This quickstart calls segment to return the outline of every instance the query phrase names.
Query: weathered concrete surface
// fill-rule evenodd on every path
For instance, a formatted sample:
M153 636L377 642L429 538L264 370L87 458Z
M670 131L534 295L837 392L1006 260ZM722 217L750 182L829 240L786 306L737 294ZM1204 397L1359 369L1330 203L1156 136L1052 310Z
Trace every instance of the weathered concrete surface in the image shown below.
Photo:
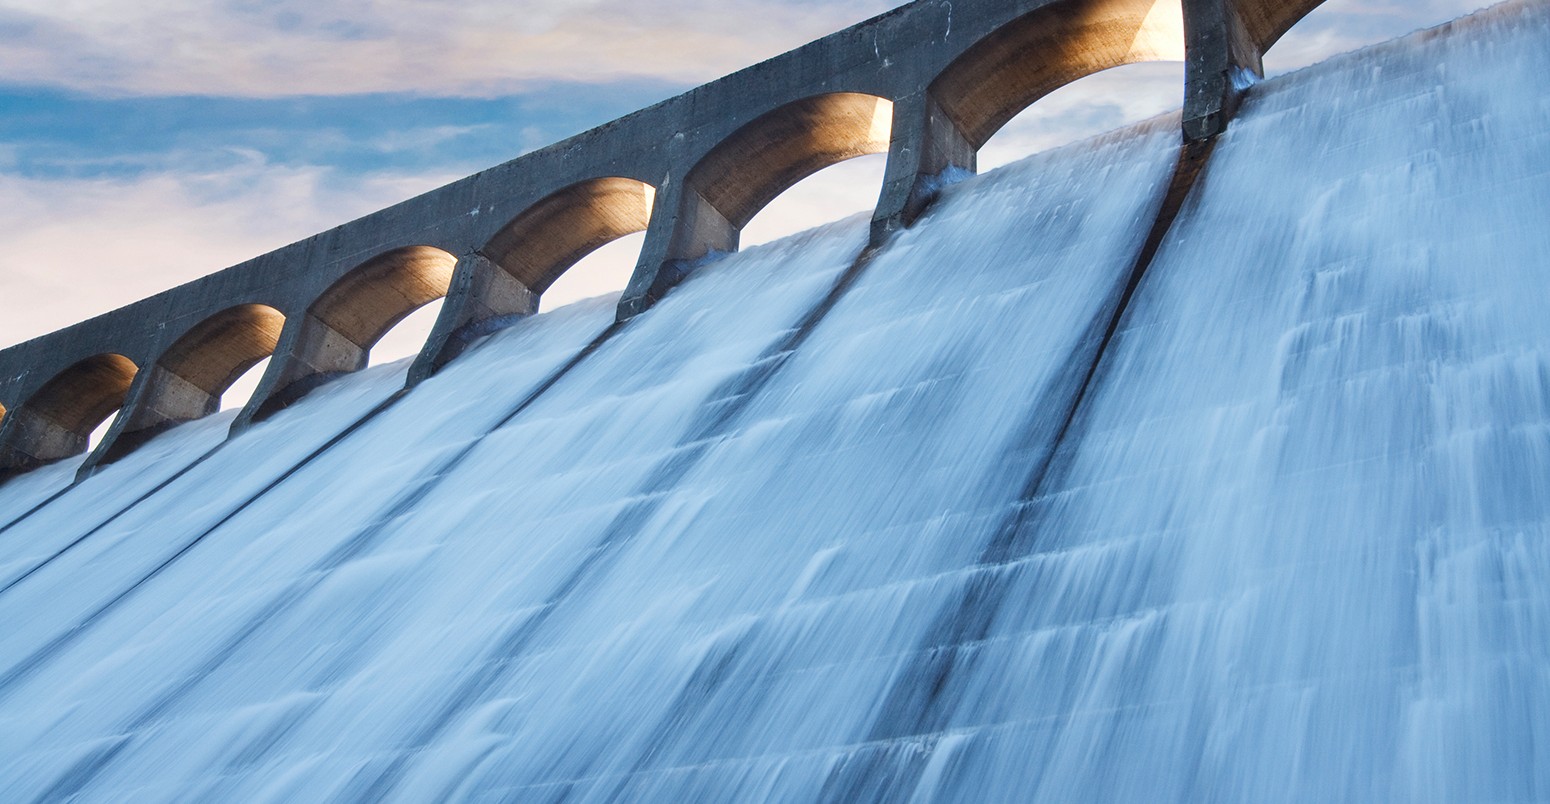
M218 411L222 395L242 374L274 352L284 326L285 316L275 309L258 303L233 307L198 323L164 352L156 364L136 373L124 404L125 413L117 418L100 448L88 459L88 468L116 459L152 436L173 425L205 416Z
M330 377L365 368L371 346L394 325L416 309L446 295L457 259L450 253L430 246L410 246L385 253L343 276L307 308L299 325L287 327L275 347L273 366L255 392L256 404L250 404L238 420L242 424L280 409Z
M507 322L536 311L539 296L568 269L592 251L616 239L645 229L650 221L656 188L632 178L607 177L578 182L536 203L494 236L484 249L460 257L444 312L411 371L410 384L417 384L466 349L471 342Z
M1011 117L1052 90L1100 70L1145 60L1186 59L1185 132L1192 140L1214 136L1232 114L1235 74L1259 70L1259 56L1318 0L928 0L921 0L570 139L146 300L0 352L0 474L84 450L86 434L127 399L130 409L109 440L127 439L211 409L214 386L168 369L169 349L223 348L192 333L211 319L260 304L284 320L269 369L237 427L287 403L328 377L361 368L381 331L421 304L452 293L410 380L424 379L488 329L532 312L542 291L581 256L611 239L646 227L646 243L619 310L621 320L645 311L708 253L735 250L741 228L767 201L810 173L846 158L887 150L889 160L873 224L877 241L910 222L928 202L946 170L974 171L975 151ZM110 460L125 448L106 442L93 460ZM62 388L84 400L58 413ZM153 366L151 375L129 388L136 366ZM173 363L218 364L218 359L183 355Z
M136 363L119 354L102 354L89 357L75 363L54 376L23 405L7 416L4 427L7 436L12 440L5 457L19 466L44 463L77 454L85 449L90 435L99 423L121 406L137 373Z
M1200 141L1221 133L1235 112L1241 91L1239 85L1244 77L1263 77L1261 40L1256 39L1245 22L1237 5L1229 0L1184 0L1191 12L1185 15L1187 47L1187 72L1191 79L1188 83L1184 105L1184 132L1187 140Z

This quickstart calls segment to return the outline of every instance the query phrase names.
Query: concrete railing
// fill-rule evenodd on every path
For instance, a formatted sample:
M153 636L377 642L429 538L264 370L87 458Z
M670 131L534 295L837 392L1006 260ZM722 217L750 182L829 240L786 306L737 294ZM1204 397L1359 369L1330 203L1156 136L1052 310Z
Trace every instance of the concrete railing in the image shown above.
M365 367L370 348L386 330L417 307L446 296L438 322L410 372L411 386L431 375L480 336L535 311L543 290L587 253L618 237L645 230L645 244L618 311L621 320L644 313L709 252L736 250L741 229L768 201L813 172L858 155L887 152L887 167L873 222L874 245L915 220L948 169L973 172L978 149L1015 114L1061 86L1106 69L1143 61L1185 61L1184 138L1208 140L1224 129L1234 109L1237 73L1261 73L1260 55L1321 0L921 0L570 139L183 286L0 352L0 477L82 453L93 430L117 410L120 414L81 472L118 458L166 427L214 413L227 386L258 361L272 358L256 392L233 426L234 432L293 401L331 377Z

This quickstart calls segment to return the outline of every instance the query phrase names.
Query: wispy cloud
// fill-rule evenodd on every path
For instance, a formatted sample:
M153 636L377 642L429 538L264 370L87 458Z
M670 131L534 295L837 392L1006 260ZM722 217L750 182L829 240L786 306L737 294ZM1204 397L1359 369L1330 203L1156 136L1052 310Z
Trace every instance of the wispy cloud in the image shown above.
M1276 73L1309 65L1338 54L1401 36L1421 28L1440 24L1493 4L1497 0L1328 0L1292 29L1265 57L1268 72Z
M45 180L0 173L0 244L0 298L8 301L0 321L0 345L19 342L199 277L313 234L324 226L353 218L433 187L453 177L439 174L345 178L328 169L275 167L254 159L221 172L162 172L132 178Z
M214 0L6 0L0 4L0 74L6 82L113 95L206 95L263 97L391 92L485 96L508 94L546 81L603 82L643 79L695 84L803 43L895 5L885 0L856 0L844 3L780 0L568 0L468 0L456 3L427 3L410 0Z
M247 99L196 97L95 98L37 89L0 90L0 169L32 177L126 176L169 169L181 171L223 169L238 149L261 152L269 163L291 165L329 165L347 172L416 172L438 170L466 173L488 167L604 122L676 91L670 85L625 83L582 88L574 84L552 85L518 96L489 99L380 95Z
M325 4L295 0L0 0L0 83L38 88L0 93L0 278L0 347L59 328L267 251L597 123L884 10L894 0L664 0L647 4L622 0L482 0L434 5L403 0L346 0ZM1048 97L1007 127L981 155L986 168L1177 106L1181 90L1177 65L1138 65L1096 76ZM1288 36L1267 61L1274 72L1468 13L1482 0L1330 0ZM868 208L875 201L881 163L875 159L836 168L779 200L747 233L751 243ZM634 255L625 244L603 256L601 269L550 301L601 292L627 275ZM61 92L127 96L111 100Z
M467 0L455 3L428 3L415 0L169 0L0 0L0 80L13 85L47 86L107 95L197 95L268 97L396 92L487 97L515 93L549 81L596 83L644 79L691 85L778 53L902 3L897 0L657 0ZM1271 57L1281 70L1474 10L1483 0L1332 0L1313 13Z
M1128 65L1099 73L1049 94L1014 118L981 149L978 162L982 170L992 169L1032 154L1112 130L1127 124L1179 109L1182 103L1184 69L1182 63L1154 62Z

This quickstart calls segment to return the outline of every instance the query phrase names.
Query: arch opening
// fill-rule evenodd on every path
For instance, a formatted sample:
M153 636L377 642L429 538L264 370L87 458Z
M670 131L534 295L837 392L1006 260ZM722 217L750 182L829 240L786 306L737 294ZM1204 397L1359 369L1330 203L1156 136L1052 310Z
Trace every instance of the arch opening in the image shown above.
M168 347L150 368L130 407L111 431L93 433L91 443L93 454L86 465L90 468L114 462L155 435L175 425L215 414L233 383L271 356L278 344L286 318L280 311L267 305L251 303L234 306L213 314L193 326ZM109 442L99 449L101 440Z
M1264 45L1266 74L1278 74L1310 65L1340 54L1400 37L1421 29L1445 23L1490 5L1489 0L1433 0L1427 3L1387 2L1375 8L1371 0L1323 0L1288 3L1284 7L1262 0L1237 0L1245 19L1259 21L1253 25L1270 37Z
M1015 115L980 147L977 160L980 171L991 170L1047 150L1103 134L1180 108L1180 90L1185 80L1185 67L1182 62L1156 61L1125 64L1082 77L1047 94Z
M1232 5L1249 39L1256 47L1259 53L1266 54L1294 26L1315 8L1323 4L1326 0L1232 0Z
M656 196L655 187L637 180L619 177L604 177L579 182L553 193L522 212L493 237L483 250L484 254L529 292L542 298L554 284L593 254L623 238L645 231L649 223Z
M3 469L19 469L63 459L84 452L90 442L93 432L123 406L138 369L134 362L120 354L106 353L86 358L65 369L47 382L16 410L9 424Z
M233 383L256 365L270 357L277 346L286 318L275 308L260 304L244 304L219 312L196 325L169 348L157 362L156 368L178 382L185 396L199 397L192 406L205 411L184 417L192 418L214 412Z
M796 182L759 210L743 228L739 238L740 248L765 243L846 217L857 212L870 211L876 207L879 189L884 182L887 160L885 152L860 156L822 169Z
M258 387L272 360L272 356L265 356L236 378L221 396L219 406L222 411L240 409L246 406Z
M685 176L686 197L672 259L693 260L713 251L736 251L743 228L768 204L797 183L823 169L854 158L888 152L893 121L893 103L887 99L863 93L839 92L808 97L768 112L743 126L717 145Z
M1082 78L1124 65L1156 61L1185 61L1183 13L1179 0L1069 0L1040 8L1000 28L971 47L932 82L928 93L955 124L972 147L979 149L1020 112L1055 91ZM1182 104L1183 82L1175 87L1177 102Z
M309 308L309 316L358 349L362 357L390 329L416 310L447 295L456 262L455 257L442 249L426 246L410 246L385 253L357 267L324 292Z
M367 365L374 366L392 362L416 355L421 351L433 330L446 300L442 297L430 301L416 308L389 326L369 349L367 353Z
M645 242L645 231L643 230L624 235L598 248L579 260L546 289L540 301L540 309L549 310L578 301L624 290L636 267Z
M280 356L282 363L236 421L239 428L269 416L335 376L361 370L369 364L372 350L384 336L416 311L446 297L457 261L447 250L419 245L390 250L357 266L334 283L313 302ZM420 318L429 320L416 329L413 350L421 348L435 318L435 309Z
M89 453L97 449L108 436L117 417L113 416L107 416L99 424L95 426L88 436L86 445L83 451Z

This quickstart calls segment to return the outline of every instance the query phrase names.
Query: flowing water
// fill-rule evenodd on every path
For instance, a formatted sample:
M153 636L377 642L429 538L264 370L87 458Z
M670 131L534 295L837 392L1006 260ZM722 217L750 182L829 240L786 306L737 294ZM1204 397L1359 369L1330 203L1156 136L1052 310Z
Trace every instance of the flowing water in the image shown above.
M916 226L866 255L867 220L855 218L707 264L649 313L615 328L609 298L560 308L497 334L401 399L402 363L340 379L219 448L226 416L176 428L62 495L73 466L50 467L0 486L0 787L6 800L386 800L1533 801L1550 795L1550 319L1542 312L1550 256L1550 9L1529 2L1257 85L1148 265L1140 259L1179 159L1176 115L1056 150L952 187Z

